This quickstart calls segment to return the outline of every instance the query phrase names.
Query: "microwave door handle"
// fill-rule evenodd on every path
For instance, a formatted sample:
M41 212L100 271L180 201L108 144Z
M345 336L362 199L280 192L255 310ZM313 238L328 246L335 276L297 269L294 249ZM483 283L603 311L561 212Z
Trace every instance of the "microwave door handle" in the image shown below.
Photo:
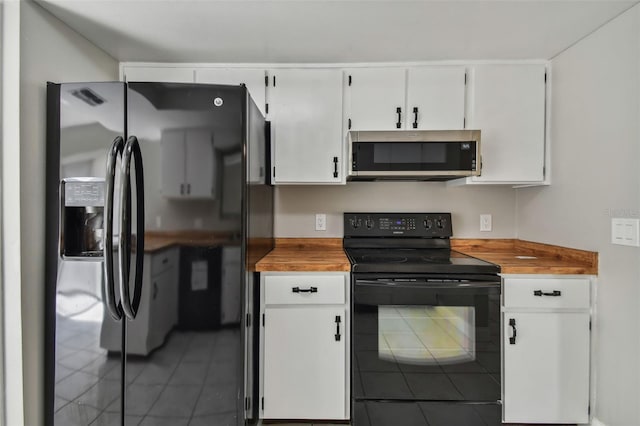
M117 136L113 141L107 157L106 174L105 179L106 183L105 206L105 234L104 232L105 243L103 247L104 271L103 290L107 308L110 314L116 321L121 319L123 313L120 305L117 305L115 301L115 286L113 250L113 221L115 174L117 159L122 153L124 145L123 137Z
M127 141L124 148L120 175L122 184L125 188L121 193L121 206L122 212L120 220L120 251L119 256L121 271L120 291L123 311L129 320L135 319L139 307L141 296L144 255L144 183L142 159L138 139L134 136L130 136ZM138 234L136 240L134 288L133 301L131 298L129 284L132 242L131 227L131 179L130 172L132 157L135 165L136 205L136 230Z

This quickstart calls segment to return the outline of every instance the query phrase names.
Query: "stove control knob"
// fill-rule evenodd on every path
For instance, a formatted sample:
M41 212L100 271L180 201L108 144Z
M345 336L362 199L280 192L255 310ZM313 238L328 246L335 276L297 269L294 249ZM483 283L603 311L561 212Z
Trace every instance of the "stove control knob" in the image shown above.
M425 228L428 230L431 229L432 225L432 221L427 219L423 222Z
M372 219L368 218L367 220L366 218L365 224L368 229L372 229L374 226L374 221Z
M358 219L351 219L350 222L353 229L358 229L360 226L360 224Z
M443 224L443 220L441 219L437 219L436 221L436 225L439 229L443 229L444 228Z

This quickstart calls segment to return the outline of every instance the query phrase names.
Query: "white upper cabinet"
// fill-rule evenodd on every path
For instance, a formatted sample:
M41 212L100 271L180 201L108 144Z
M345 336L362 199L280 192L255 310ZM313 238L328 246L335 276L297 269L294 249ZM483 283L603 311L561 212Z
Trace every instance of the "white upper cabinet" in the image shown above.
M452 130L465 128L465 90L466 78L464 66L433 66L431 67L419 67L409 68L407 78L407 118L405 122L405 129L434 130Z
M546 88L545 75L546 69L544 64L492 64L488 65L477 65L472 68L469 95L467 128L481 130L482 175L467 179L467 183L541 183L544 179L545 147L545 98Z
M161 183L161 191L164 196L170 198L195 198L208 199L215 198L215 182L216 162L211 133L205 129L171 129L163 131L161 138L161 162L162 166Z
M405 68L358 68L345 71L346 81L345 96L346 130L394 130L402 127L405 119Z
M236 68L204 68L195 70L195 83L220 84L236 85L245 84L251 96L263 115L266 115L265 106L265 69Z
M350 130L444 130L464 128L465 102L465 66L426 66L406 68L361 68L345 70L345 129Z
M314 184L341 184L345 182L343 159L342 116L342 72L338 69L279 69L269 71L269 85L266 89L269 107L269 117L272 122L272 144L273 158L272 179L277 184L309 183Z
M143 67L125 66L123 70L124 81L153 82L167 82L190 83L194 83L194 69L185 67Z

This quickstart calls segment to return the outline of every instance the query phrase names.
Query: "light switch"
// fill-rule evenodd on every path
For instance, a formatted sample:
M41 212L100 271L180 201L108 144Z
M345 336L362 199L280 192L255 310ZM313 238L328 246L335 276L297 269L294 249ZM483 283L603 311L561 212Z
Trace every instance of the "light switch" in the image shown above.
M632 218L612 218L611 227L611 238L612 244L640 247L640 219Z

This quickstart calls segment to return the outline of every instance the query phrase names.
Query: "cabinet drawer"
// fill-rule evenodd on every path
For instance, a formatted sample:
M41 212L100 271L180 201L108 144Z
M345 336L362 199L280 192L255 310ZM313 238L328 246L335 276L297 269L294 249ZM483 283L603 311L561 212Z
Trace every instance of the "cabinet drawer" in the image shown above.
M155 276L173 267L177 267L179 256L179 248L174 247L162 251L153 253L151 256L151 277Z
M589 279L574 278L545 279L525 278L506 278L504 281L504 306L507 308L563 308L574 309L589 308L590 304L590 283Z
M345 276L303 275L292 275L290 276L266 276L264 281L265 285L265 304L345 304Z

